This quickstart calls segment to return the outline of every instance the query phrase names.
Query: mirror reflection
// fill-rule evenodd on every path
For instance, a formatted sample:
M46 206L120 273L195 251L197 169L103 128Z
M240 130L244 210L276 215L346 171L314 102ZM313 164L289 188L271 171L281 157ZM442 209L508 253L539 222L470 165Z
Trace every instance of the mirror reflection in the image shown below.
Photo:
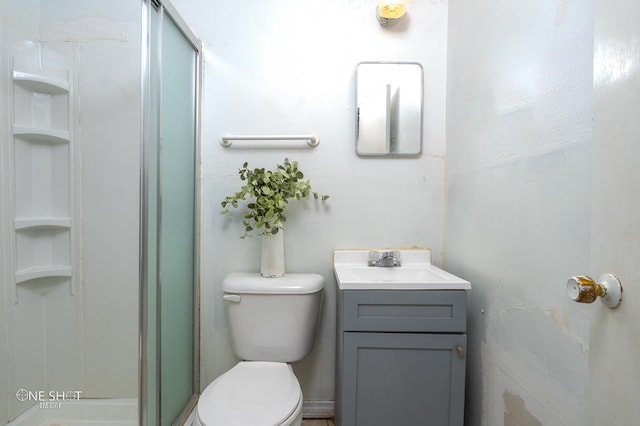
M356 140L356 151L358 155L394 156L399 155L416 155L421 152L422 140L423 71L421 64L414 63L362 62L358 65L356 76L356 109L357 113Z

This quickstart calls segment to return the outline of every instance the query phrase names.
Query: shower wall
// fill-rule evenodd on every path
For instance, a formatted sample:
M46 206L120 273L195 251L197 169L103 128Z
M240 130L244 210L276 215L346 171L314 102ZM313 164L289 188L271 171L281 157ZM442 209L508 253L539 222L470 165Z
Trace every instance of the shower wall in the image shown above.
M138 360L138 242L141 111L140 88L140 5L135 2L117 2L107 7L101 2L1 0L0 5L0 29L2 33L2 69L0 115L2 138L2 192L1 231L2 291L0 363L0 385L6 397L0 398L0 424L24 410L10 407L16 405L16 390L23 388L30 391L49 390L82 390L82 397L137 397ZM15 249L13 238L12 182L8 171L13 167L10 144L12 107L9 103L8 64L12 57L28 55L31 50L37 56L54 58L70 70L70 92L71 128L73 152L69 168L73 183L71 191L72 227L72 286L62 286L63 292L59 297L68 298L73 290L73 305L64 307L55 302L45 286L26 285L34 289L34 302L40 307L10 321L11 313L15 306L12 292ZM39 359L51 363L48 376L43 377ZM66 144L55 145L54 152L67 150ZM37 333L23 332L30 327L36 327ZM12 327L5 337L5 323ZM24 368L16 368L18 361Z
M76 166L78 146L75 136L74 101L76 93L75 76L71 71L74 63L73 52L58 52L37 41L37 12L37 3L24 3L24 10L4 2L1 62L2 98L2 224L3 274L2 287L4 311L2 318L3 345L7 354L2 359L7 379L1 384L5 393L2 421L12 419L29 408L34 402L18 392L58 389L62 391L79 389L81 373L80 353L81 341L81 294L78 238L80 230L76 197L78 190L78 170ZM28 20L20 21L11 17L21 17Z
M84 397L137 397L138 345L140 150L141 139L140 42L141 7L138 2L119 1L115 2L58 0L40 2L40 37L54 48L72 49L77 57L79 139L81 147L81 214L82 220L83 346L82 356Z

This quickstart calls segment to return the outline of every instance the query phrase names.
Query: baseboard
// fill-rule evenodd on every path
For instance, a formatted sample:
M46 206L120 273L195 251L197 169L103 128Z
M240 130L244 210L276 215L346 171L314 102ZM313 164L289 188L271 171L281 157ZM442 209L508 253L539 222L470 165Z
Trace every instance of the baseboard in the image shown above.
M303 401L303 405L302 410L303 414L303 418L333 418L335 411L335 401Z

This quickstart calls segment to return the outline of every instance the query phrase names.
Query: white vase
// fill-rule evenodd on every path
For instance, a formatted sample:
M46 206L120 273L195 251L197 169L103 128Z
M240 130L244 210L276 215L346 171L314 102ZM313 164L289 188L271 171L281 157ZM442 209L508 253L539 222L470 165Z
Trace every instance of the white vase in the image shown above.
M284 252L284 233L282 229L279 229L279 232L275 234L266 234L263 236L262 249L261 274L263 277L274 278L284 276L285 271Z

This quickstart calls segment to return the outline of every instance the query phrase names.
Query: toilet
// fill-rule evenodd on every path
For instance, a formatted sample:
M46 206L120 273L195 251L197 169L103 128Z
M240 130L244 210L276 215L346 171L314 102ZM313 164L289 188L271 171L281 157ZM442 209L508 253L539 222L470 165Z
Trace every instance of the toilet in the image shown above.
M313 350L325 279L319 274L287 274L278 278L266 278L256 273L231 273L224 278L222 286L234 352L242 361L208 385L199 398L194 422L194 426L300 426L302 421L302 391L290 363L302 359Z

